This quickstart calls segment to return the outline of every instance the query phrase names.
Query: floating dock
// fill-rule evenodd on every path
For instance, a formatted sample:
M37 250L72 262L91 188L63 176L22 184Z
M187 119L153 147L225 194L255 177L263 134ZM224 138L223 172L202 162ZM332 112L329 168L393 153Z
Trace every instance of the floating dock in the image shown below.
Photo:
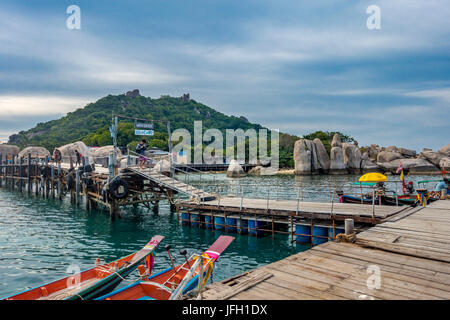
M258 236L270 233L277 233L290 235L292 242L319 244L329 240L334 240L336 235L343 232L343 223L345 219L352 218L360 230L376 225L392 217L406 214L416 209L406 206L386 206L358 204L317 202L307 202L296 200L259 199L239 197L218 197L214 200L204 201L182 201L177 204L178 219L183 224L194 226L240 233L247 233Z
M384 222L358 234L354 243L344 243L328 242L276 262L228 279L206 286L202 294L202 299L215 300L265 300L269 299L282 300L319 300L330 299L343 300L354 299L358 300L437 299L450 299L450 201L440 200L427 206L389 218Z

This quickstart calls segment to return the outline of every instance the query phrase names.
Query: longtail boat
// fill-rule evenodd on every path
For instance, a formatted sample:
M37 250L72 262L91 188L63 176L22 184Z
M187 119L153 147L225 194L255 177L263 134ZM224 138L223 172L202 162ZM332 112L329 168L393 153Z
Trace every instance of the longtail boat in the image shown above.
M96 300L169 300L173 297L178 288L181 294L186 294L197 286L199 280L200 266L198 261L199 255L193 255L182 264L177 266L173 266L154 275L137 281L137 282L98 298ZM234 237L228 236L220 236L211 246L211 247L202 254L203 260L203 265L201 269L203 273L203 284L206 283L212 272L215 263L222 253L234 239ZM172 263L173 261L170 255Z
M93 299L114 290L120 282L132 272L145 260L146 264L150 266L153 264L153 251L165 237L157 235L153 237L142 249L132 254L107 264L100 265L100 260L96 259L96 267L81 272L31 289L5 298L5 300L81 300Z
M383 195L384 196L376 196L374 201L375 205L381 204L383 205L396 206L398 200L398 205L401 206L403 205L416 206L418 202L417 195L399 195L397 200L395 197ZM352 195L338 194L341 203L348 203L363 204L372 205L372 200L370 196L364 197L361 201L361 197L353 196Z

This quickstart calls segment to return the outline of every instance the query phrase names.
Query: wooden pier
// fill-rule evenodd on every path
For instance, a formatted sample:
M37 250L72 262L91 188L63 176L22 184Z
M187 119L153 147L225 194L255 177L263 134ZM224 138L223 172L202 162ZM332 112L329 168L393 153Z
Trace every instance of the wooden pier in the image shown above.
M51 197L62 199L69 193L72 204L79 207L84 200L86 210L107 208L112 219L120 216L120 207L143 205L156 211L160 200L168 199L172 210L175 210L174 197L176 193L184 193L190 196L203 198L209 195L201 190L183 183L173 178L167 173L157 172L149 168L140 172L137 166L132 165L121 169L116 166L107 168L90 164L88 159L84 158L81 166L74 166L72 162L68 163L57 163L49 162L45 159L35 158L30 153L26 159L15 156L11 156L4 159L0 155L0 188L5 188L13 191L26 192L47 198Z
M317 300L330 299L343 300L354 299L358 300L437 299L450 299L450 201L440 200L425 207L388 218L385 222L358 234L355 243L344 243L328 242L281 260L223 281L207 285L202 294L203 299L218 300L265 300L269 299L282 300Z
M184 224L188 224L200 227L223 230L233 230L240 233L244 232L253 235L263 235L269 233L277 233L290 235L291 241L316 244L335 239L335 235L342 232L345 219L353 219L359 229L365 229L383 222L392 217L409 213L415 209L408 206L393 206L356 204L327 202L310 202L300 201L300 197L295 200L260 199L239 197L225 197L217 196L215 200L203 201L192 200L180 202L176 204L179 221ZM231 225L226 221L231 221Z

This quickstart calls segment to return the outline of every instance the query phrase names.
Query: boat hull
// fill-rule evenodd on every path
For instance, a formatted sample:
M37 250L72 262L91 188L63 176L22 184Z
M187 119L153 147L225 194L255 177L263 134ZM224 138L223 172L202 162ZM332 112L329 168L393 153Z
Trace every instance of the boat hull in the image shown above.
M144 248L137 252L130 255L107 264L100 265L73 275L65 277L5 298L4 300L86 300L93 299L113 291L121 282L128 275L138 267L142 262L165 237L160 236L154 236Z

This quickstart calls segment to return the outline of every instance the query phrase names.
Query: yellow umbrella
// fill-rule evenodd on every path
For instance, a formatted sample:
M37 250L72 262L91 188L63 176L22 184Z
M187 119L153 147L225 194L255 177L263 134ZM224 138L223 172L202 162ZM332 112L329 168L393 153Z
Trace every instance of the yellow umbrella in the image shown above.
M373 173L367 173L360 177L359 182L383 182L387 181L387 177L384 175L380 173L375 172Z

